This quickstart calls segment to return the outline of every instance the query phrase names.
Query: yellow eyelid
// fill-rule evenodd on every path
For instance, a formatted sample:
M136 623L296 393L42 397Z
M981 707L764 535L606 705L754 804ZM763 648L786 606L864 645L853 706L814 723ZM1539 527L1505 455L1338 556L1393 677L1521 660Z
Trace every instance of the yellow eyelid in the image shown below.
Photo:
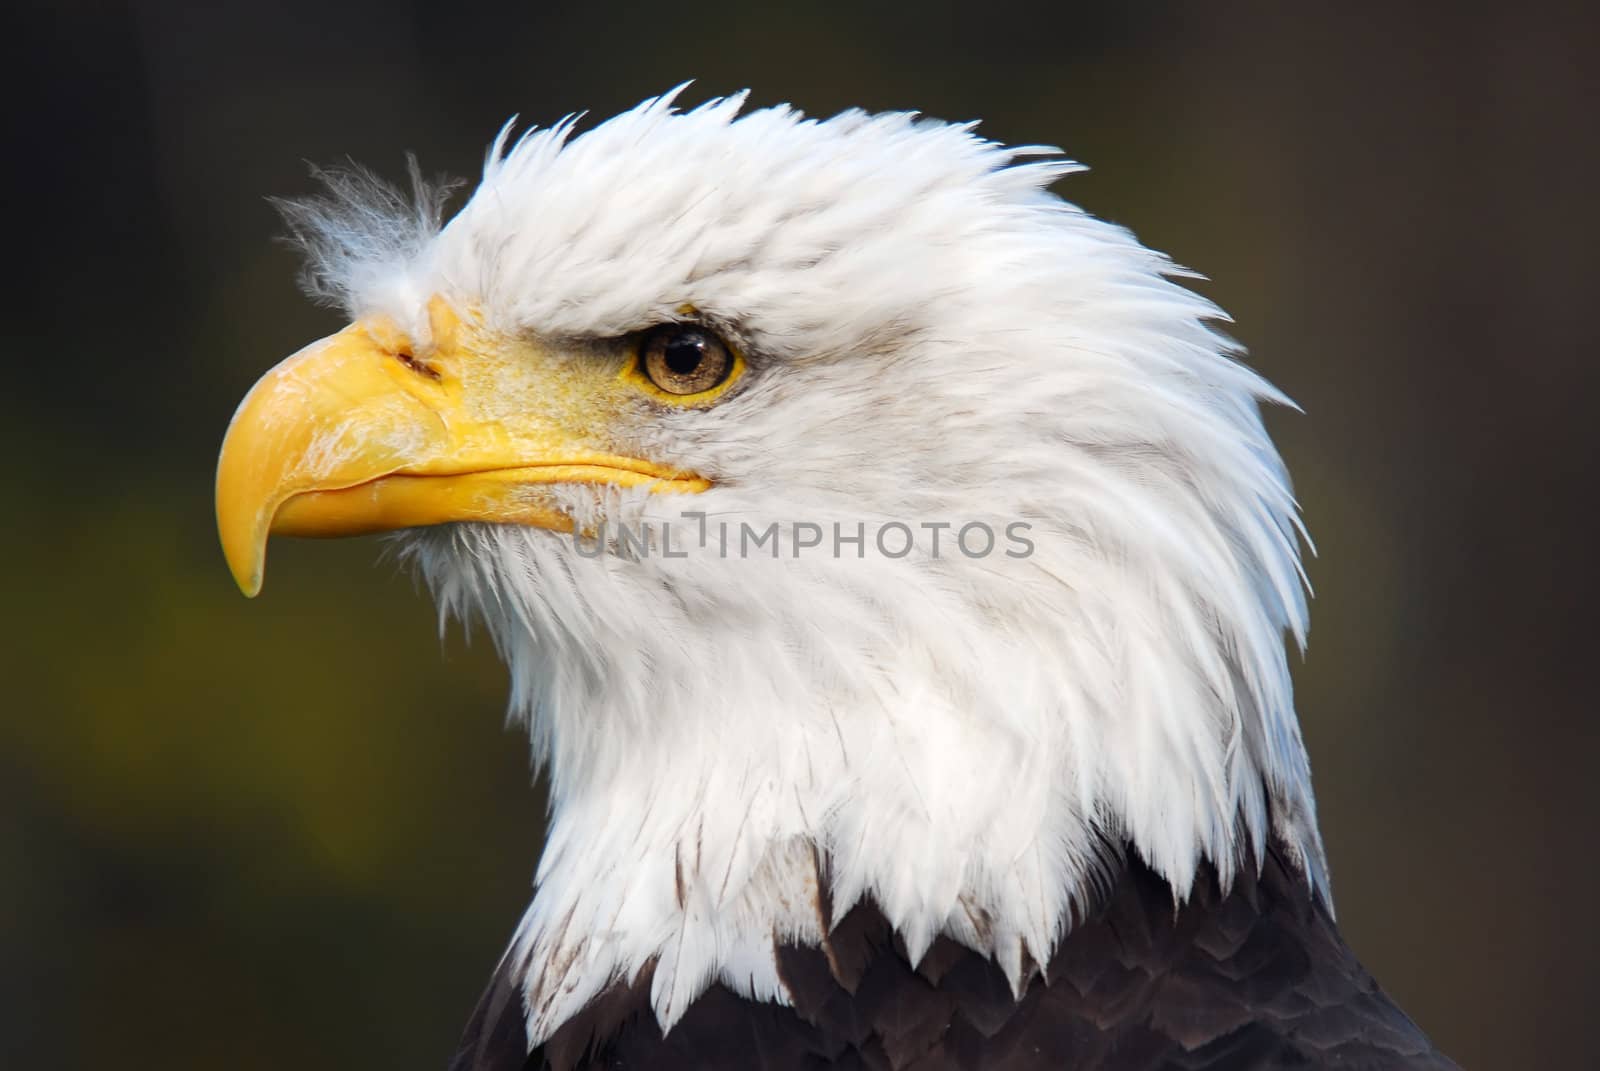
M618 378L657 400L681 407L690 408L703 407L715 401L738 381L746 370L747 364L743 351L723 336L718 336L732 357L732 365L726 377L714 387L694 394L680 395L663 390L650 380L641 367L642 342L646 334L642 333L630 341L628 358Z

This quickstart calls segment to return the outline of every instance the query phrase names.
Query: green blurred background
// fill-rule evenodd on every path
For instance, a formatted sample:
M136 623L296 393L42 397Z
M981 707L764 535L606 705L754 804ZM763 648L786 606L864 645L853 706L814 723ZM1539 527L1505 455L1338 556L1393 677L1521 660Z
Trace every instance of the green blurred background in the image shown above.
M1596 949L1592 538L1596 484L1596 32L1579 5L1071 4L825 3L792 12L746 3L481 7L463 3L125 4L73 1L17 8L8 23L8 254L0 639L0 1065L11 1068L441 1068L528 895L544 807L520 735L502 728L505 683L492 654L453 631L441 648L433 608L372 541L276 545L266 594L253 604L237 596L215 545L210 497L214 454L235 402L267 366L340 322L302 299L267 195L309 192L305 163L355 158L398 176L408 149L430 170L475 175L485 143L512 112L543 125L579 108L601 117L692 76L691 100L744 87L823 115L853 104L983 120L991 137L1060 144L1096 170L1064 182L1063 193L1207 274L1257 364L1308 410L1273 417L1319 547L1311 653L1296 670L1344 930L1379 978L1446 1049L1472 1069L1588 1066Z

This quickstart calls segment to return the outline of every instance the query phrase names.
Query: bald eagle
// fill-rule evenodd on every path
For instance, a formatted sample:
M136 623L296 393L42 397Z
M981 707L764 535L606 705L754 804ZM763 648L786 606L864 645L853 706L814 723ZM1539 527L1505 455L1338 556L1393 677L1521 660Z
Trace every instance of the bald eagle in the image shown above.
M330 194L286 207L314 295L344 307L354 322L272 368L240 404L221 451L216 490L221 543L245 594L259 591L268 536L393 532L447 614L481 619L511 671L511 706L550 781L550 813L533 897L466 1031L453 1068L1440 1068L1452 1066L1365 973L1336 931L1308 764L1293 706L1284 635L1304 644L1307 616L1297 505L1258 406L1286 401L1214 326L1225 314L1183 286L1172 262L1048 190L1077 166L1047 147L1004 148L963 125L853 110L824 121L727 97L684 111L666 94L578 135L572 121L494 141L476 192L446 224L438 189L403 195L358 171L329 175Z

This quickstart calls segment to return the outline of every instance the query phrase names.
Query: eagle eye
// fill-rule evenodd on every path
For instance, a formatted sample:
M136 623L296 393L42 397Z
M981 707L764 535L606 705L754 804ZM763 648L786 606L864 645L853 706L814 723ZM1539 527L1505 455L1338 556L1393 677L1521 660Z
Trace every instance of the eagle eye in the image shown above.
M645 375L654 386L671 395L683 396L699 394L719 386L727 380L735 365L734 356L725 342L713 332L699 325L676 323L658 326L646 333L641 342L641 364Z

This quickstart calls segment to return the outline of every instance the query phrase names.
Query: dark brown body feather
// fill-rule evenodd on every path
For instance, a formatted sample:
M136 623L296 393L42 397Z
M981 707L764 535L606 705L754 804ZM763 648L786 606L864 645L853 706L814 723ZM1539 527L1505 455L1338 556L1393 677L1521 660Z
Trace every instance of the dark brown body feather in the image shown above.
M1099 909L1070 932L1046 968L1016 1001L999 967L988 959L942 938L915 969L874 905L858 905L834 926L827 950L784 946L778 950L780 970L794 1000L793 1008L752 1001L714 985L664 1038L648 1005L649 976L606 993L531 1054L526 1053L520 993L505 971L494 979L469 1025L451 1071L565 1071L582 1068L778 1071L815 1068L912 1069L1072 1069L1076 1071L1316 1068L1375 1069L1454 1068L1360 966L1302 877L1276 853L1270 853L1262 875L1241 876L1225 897L1213 872L1202 875L1189 901L1176 911L1169 885L1136 859L1131 859Z

